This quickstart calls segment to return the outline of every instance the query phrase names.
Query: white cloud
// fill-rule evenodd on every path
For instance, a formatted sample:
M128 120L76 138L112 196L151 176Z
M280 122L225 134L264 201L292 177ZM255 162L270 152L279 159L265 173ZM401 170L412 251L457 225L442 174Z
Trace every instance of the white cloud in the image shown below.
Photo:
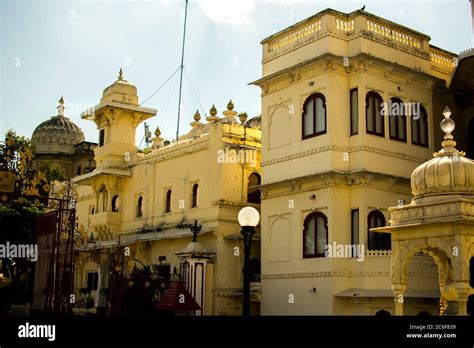
M196 2L208 18L216 23L238 25L250 23L248 22L256 6L256 0L196 0Z

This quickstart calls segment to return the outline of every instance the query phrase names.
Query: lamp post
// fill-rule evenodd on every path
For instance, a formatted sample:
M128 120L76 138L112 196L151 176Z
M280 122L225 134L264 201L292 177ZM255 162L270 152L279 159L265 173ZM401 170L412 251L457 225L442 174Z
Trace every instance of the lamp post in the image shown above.
M180 229L184 229L189 228L193 234L193 238L192 242L197 242L197 234L201 231L202 225L198 225L197 220L194 220L194 224L187 223L181 222L177 224L176 223L176 227Z
M250 254L251 248L252 238L255 233L255 227L258 225L260 218L259 212L255 208L251 207L245 207L239 211L238 216L238 221L241 227L241 232L243 236L244 240L244 256L243 279L244 277L243 286L243 316L250 316Z

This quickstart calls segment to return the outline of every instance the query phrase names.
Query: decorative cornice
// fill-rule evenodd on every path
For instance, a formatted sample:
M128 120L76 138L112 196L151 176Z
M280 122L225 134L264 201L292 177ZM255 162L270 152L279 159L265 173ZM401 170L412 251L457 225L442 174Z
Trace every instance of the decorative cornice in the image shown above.
M337 277L391 277L391 271L369 272L362 272L340 271L328 271L326 272L305 272L283 273L265 274L261 274L261 279L291 279L300 278ZM413 276L426 278L430 278L437 277L437 273L423 272L409 272L409 276Z
M362 170L353 172L344 172L328 171L280 181L261 185L262 199L267 198L270 191L273 191L271 198L292 193L311 191L321 188L325 188L329 186L352 186L359 185L364 187L371 186L381 189L387 189L392 192L397 192L401 194L410 194L410 178L399 177L384 173L371 172Z
M208 148L209 144L209 137L204 137L184 143L171 145L155 150L148 154L138 160L138 163L142 163L155 162L185 155L194 152L200 151Z
M222 207L238 207L251 206L255 207L259 209L260 208L260 204L255 204L244 202L237 202L227 201L222 199L220 200L214 201L213 200L212 205Z
M429 202L425 204L407 205L400 207L389 208L391 215L390 226L404 226L418 223L422 223L426 224L431 223L452 221L459 220L468 221L466 220L474 221L474 201L461 198L447 201Z
M284 162L291 160L308 156L318 153L329 151L336 151L352 153L363 151L379 154L401 159L407 160L418 163L423 163L426 159L418 157L406 155L405 153L399 153L366 146L346 147L334 145L325 146L294 154L266 161L261 163L261 167Z
M384 272L361 272L339 271L329 271L325 272L305 272L283 273L265 274L261 274L261 279L283 279L306 278L329 277L382 277L380 276L390 277L390 271Z

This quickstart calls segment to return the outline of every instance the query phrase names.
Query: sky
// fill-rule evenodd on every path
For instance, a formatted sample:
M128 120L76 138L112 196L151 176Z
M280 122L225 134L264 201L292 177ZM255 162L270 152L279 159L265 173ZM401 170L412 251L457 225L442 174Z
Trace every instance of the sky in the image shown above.
M176 70L180 65L185 0L119 1L46 1L0 0L0 134L12 128L22 135L30 137L36 126L57 113L57 102L62 95L65 100L65 114L85 131L86 140L97 142L98 134L94 123L80 118L80 113L99 102L104 89L116 80L119 69L123 68L124 78L137 87L140 103L153 95ZM231 98L237 112L246 111L251 117L260 114L260 88L247 84L261 77L261 40L328 7L347 13L366 5L366 11L427 34L431 37L431 44L456 53L473 46L470 4L468 0L417 0L407 1L365 0L359 1L298 0L189 0L180 135L188 131L194 114L198 108L203 116L215 104L220 116ZM160 90L142 106L158 109L157 116L147 121L152 131L159 126L165 138L174 139L177 124L179 73L176 73ZM139 145L143 135L143 125L139 125L135 142Z

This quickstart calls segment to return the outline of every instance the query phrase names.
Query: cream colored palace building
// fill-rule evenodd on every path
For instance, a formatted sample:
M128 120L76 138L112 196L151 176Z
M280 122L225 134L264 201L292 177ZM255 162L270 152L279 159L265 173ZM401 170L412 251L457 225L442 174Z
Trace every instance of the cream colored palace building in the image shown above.
M416 211L418 219L404 219L416 225L409 234L392 234L398 240L420 238L416 245L396 242L397 254L392 257L390 234L368 231L400 220L390 216L389 207L410 205L412 197L410 178L414 169L427 160L440 148L443 134L439 127L445 106L449 105L462 131L455 132L459 144L466 145L463 126L474 109L457 107L453 93L449 89L458 60L457 55L431 45L429 36L363 11L356 11L348 14L328 9L262 40L262 77L254 83L262 89L262 194L261 217L262 290L261 315L373 315L384 311L394 314L439 313L440 287L452 313L464 313L468 294L474 294L467 282L469 261L474 254L474 230L471 225L454 232L450 226L439 239L436 231L420 236L416 233L427 229L423 224L449 220L458 213L458 207L453 210ZM435 174L426 174L426 178L448 172L448 178L439 179L445 195L452 189L453 197L459 189L449 179L451 157L442 157L445 165ZM453 170L461 170L462 199L473 201L472 177L467 180L462 171L472 170L472 161L465 158L464 166ZM453 270L444 264L461 262L462 267L454 270L458 295L448 296L447 283L453 288L453 279L445 275ZM353 245L364 247L359 254L326 254L326 245L347 250ZM394 107L381 111L375 105L392 102L391 106L410 105L405 117L398 117ZM455 244L449 233L466 233L465 240ZM404 245L407 249L401 253L411 261L399 269L400 250ZM463 250L455 260L449 255L451 245ZM442 262L444 270L439 278L437 268ZM461 217L469 221L473 217L471 212ZM413 193L425 194L427 190L413 189ZM438 245L446 238L442 253ZM429 214L437 215L438 219L429 219ZM431 179L438 184L437 177Z
M237 219L238 210L249 204L259 208L260 195L257 188L260 183L260 117L246 120L246 116L239 115L239 120L231 100L220 118L214 105L205 121L201 123L201 116L196 112L189 132L173 142L162 139L158 128L152 146L147 153L139 153L135 145L135 129L141 122L156 115L157 110L139 106L137 89L120 75L118 80L104 90L100 103L94 108L83 113L83 118L95 122L99 132L99 143L95 151L96 168L93 172L73 178L78 192L77 210L80 232L94 239L103 249L112 248L120 237L122 245L130 248L130 255L126 260L128 270L135 266L164 264L179 269L183 260L178 254L190 256L191 282L188 289L202 309L197 315L237 315L241 313L243 244ZM96 307L105 305L105 297L100 290L109 288L108 265L86 258L76 260L75 290L90 287ZM177 228L177 223L193 223L195 219L202 227L196 242L192 243L191 230ZM252 313L259 314L259 274L254 274ZM257 236L251 257L259 262L260 250ZM95 277L94 285L88 284Z
M202 307L204 315L241 315L243 253L235 255L235 247L242 247L236 213L245 205L254 205L261 210L261 224L253 246L252 258L261 261L261 294L258 279L253 283L252 313L266 315L372 315L385 311L395 314L439 313L441 296L452 313L465 313L466 297L474 291L466 285L466 268L452 270L449 265L468 264L474 253L473 227L462 221L461 259L451 262L447 251L454 240L452 228L446 235L419 236L419 231L425 231L423 214L416 205L419 220L409 220L408 234L387 229L368 232L372 228L382 227L399 220L403 226L407 219L390 216L400 209L410 210L413 195L410 180L413 171L440 149L444 134L439 128L445 106L449 105L459 129L466 129L473 107L458 106L458 95L449 88L456 80L455 70L461 57L431 45L429 36L363 11L357 11L347 14L328 9L277 33L262 41L262 77L253 83L262 89L262 116L250 120L238 119L231 102L220 118L213 106L204 124L197 113L189 132L173 142L164 141L157 132L152 147L145 153L138 152L134 143L136 127L158 111L139 106L137 89L120 75L117 81L105 89L99 104L83 114L83 118L95 122L100 135L99 146L94 150L97 167L94 171L77 177L79 230L89 237L93 235L104 247L114 245L118 237L132 249L132 256L146 264L164 262L178 268L182 260L178 254L184 249L203 254L195 280L204 287L202 293L192 293ZM94 293L96 306L101 304L100 288L108 287L105 266L86 259L76 264L76 290L85 286L90 272L98 272L99 284ZM444 188L440 197L458 197L461 205L472 203L470 178L450 191ZM244 150L255 154L256 162L219 161L218 154L229 150ZM203 225L197 243L191 243L191 231L176 228L177 223L195 221ZM358 245L360 253L353 255L326 255L326 244L332 247ZM449 151L449 155L435 158L452 164L454 153L468 172L473 164L459 152ZM394 107L407 105L408 117L388 116ZM461 150L467 147L466 131L454 131ZM422 199L425 194L437 194L417 187L414 202L432 204ZM400 253L401 240L417 240ZM472 215L447 211L467 221ZM384 102L391 107L381 113L377 106ZM400 255L411 261L399 268ZM261 207L254 195L261 190ZM443 249L437 244L440 239L445 241ZM449 214L440 220L448 221Z

